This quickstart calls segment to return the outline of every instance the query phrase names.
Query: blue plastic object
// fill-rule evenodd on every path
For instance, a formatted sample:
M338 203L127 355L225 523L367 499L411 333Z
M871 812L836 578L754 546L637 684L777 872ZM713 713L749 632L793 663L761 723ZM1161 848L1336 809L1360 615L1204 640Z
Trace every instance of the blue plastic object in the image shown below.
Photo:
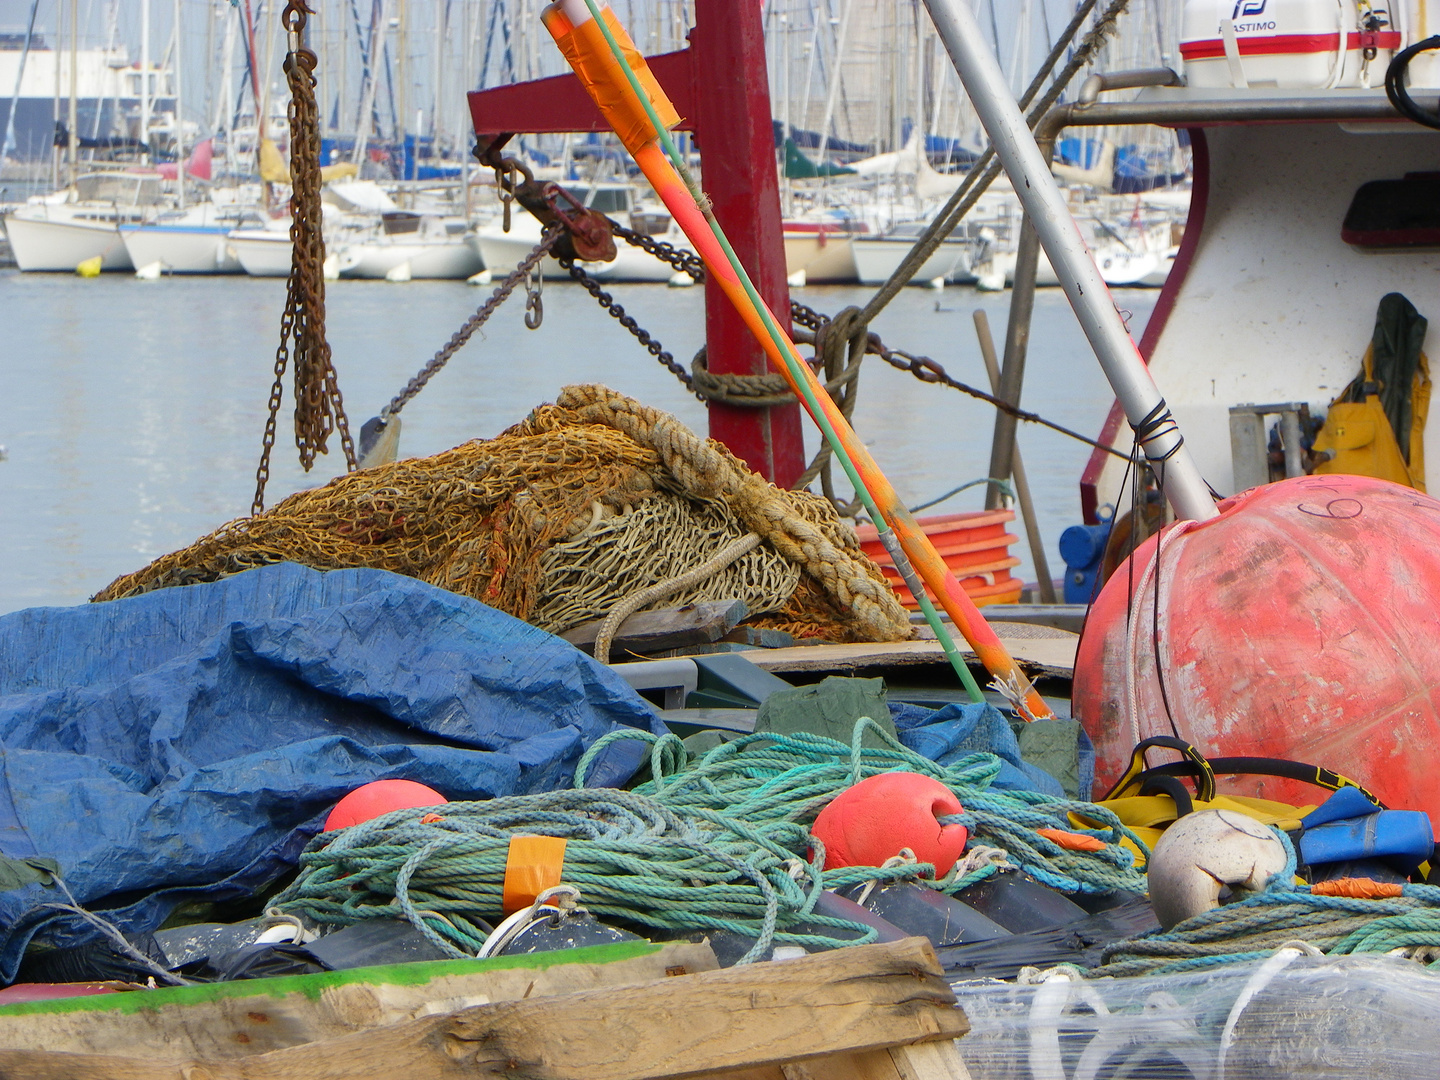
M1088 604L1096 592L1096 582L1113 522L1108 521L1098 525L1073 525L1062 533L1059 543L1060 553L1066 564L1064 583L1064 602L1075 604Z
M1430 858L1435 846L1429 815L1419 811L1388 810L1325 824L1306 830L1301 836L1299 853L1302 861L1311 866L1375 858L1383 858L1408 874Z
M337 799L365 782L389 777L422 782L457 802L568 786L582 750L620 724L665 732L655 712L619 677L563 641L469 598L380 570L317 571L282 563L224 579L101 604L20 611L0 618L0 861L53 858L73 895L129 932L152 932L181 901L225 901L249 897L287 870ZM91 927L40 906L65 899L30 873L29 882L0 893L0 980L11 982L26 945L43 924L44 941L61 948L95 939ZM623 784L638 765L643 744L623 739L590 772L596 786Z
M1341 787L1300 821L1303 829L1312 829L1324 824L1379 813L1382 808L1370 800L1355 787Z

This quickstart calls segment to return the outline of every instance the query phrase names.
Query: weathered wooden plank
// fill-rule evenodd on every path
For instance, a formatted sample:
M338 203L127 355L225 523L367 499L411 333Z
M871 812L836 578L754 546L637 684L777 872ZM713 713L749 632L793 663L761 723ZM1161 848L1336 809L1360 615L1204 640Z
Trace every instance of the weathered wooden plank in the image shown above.
M752 626L738 626L721 637L719 641L770 648L792 647L795 643L794 636L783 631Z
M0 1047L85 1054L120 1053L153 1061L179 1062L253 1056L473 1006L514 999L544 997L603 987L640 984L670 976L718 969L713 952L706 944L670 943L639 954L613 946L485 961L417 963L381 968L60 1000L36 1007L0 1009Z
M745 603L738 599L715 601L706 601L682 607L635 613L620 625L612 645L612 656L620 656L627 652L646 654L672 649L715 642L737 626L749 614ZM560 636L583 651L593 654L594 644L603 620L592 620L564 632Z
M956 1038L968 1029L928 942L915 938L891 944L859 947L790 961L677 977L625 988L485 1005L240 1060L183 1064L146 1062L134 1058L13 1051L0 1052L0 1078L35 1080L342 1080L441 1080L492 1076L523 1080L673 1080ZM938 1074L916 1073L910 1080L938 1080ZM877 1080L881 1073L861 1074L856 1080Z

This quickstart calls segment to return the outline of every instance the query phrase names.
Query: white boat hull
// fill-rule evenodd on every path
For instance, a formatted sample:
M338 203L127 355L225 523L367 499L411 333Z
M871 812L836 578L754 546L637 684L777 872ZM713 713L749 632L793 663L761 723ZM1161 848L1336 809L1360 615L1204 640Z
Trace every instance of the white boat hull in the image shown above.
M242 264L232 251L227 228L196 226L155 226L121 227L120 233L133 265L140 268L159 262L164 272L180 274L237 274L243 272Z
M17 212L5 217L5 228L17 267L24 272L74 272L79 264L98 256L102 260L101 269L106 271L133 270L133 264L114 222L92 222L52 219Z
M339 276L349 278L383 279L408 262L410 278L459 280L467 278L485 268L479 254L461 238L449 241L403 243L397 242L352 243L337 247Z
M471 242L488 270L497 278L511 273L541 239L537 223L533 229L522 226L521 221L514 221L510 233L504 233L498 224L484 227L470 237ZM617 241L617 256L613 262L579 262L580 267L597 280L611 282L668 282L675 273L672 267L646 252L623 241ZM548 257L542 262L542 274L546 280L569 280L569 274L555 259Z
M787 277L803 271L807 284L848 284L857 282L857 265L850 237L844 235L812 233L787 233L784 237Z
M913 247L914 240L901 237L857 237L850 240L859 283L866 285L880 285L886 283ZM953 281L969 275L969 244L963 240L948 240L942 243L911 279L911 283L926 283L939 279Z
M226 239L228 253L236 258L247 275L261 277L287 277L290 271L292 259L292 246L287 233L257 231L232 231Z

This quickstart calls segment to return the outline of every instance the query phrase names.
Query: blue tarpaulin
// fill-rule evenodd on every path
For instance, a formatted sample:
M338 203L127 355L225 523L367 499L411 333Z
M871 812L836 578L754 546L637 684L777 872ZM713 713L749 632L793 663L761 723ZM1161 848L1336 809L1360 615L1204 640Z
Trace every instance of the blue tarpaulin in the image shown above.
M378 778L404 778L427 784L452 799L470 800L565 787L584 748L620 724L664 732L652 709L616 675L559 639L473 600L382 570L320 571L283 563L207 584L160 590L136 598L71 608L37 608L0 617L0 855L9 860L54 859L73 896L129 932L153 930L182 902L244 899L285 872L336 801L354 787ZM0 893L0 980L12 981L25 947L42 923L44 940L63 946L91 939L94 931L39 905L63 899L54 885L17 882L12 862ZM625 739L591 771L593 785L624 783L638 764L641 744Z

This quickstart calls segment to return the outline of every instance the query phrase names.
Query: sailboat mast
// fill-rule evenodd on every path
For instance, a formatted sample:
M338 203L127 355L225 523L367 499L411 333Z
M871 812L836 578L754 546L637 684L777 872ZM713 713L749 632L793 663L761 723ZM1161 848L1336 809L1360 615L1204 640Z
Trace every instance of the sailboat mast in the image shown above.
M140 123L139 138L146 146L146 160L150 157L148 149L151 106L150 88L150 8L151 0L142 0L141 11L141 61L140 84Z
M70 0L70 45L69 98L67 150L70 184L75 184L78 172L78 0Z
M183 131L183 82L181 65L183 30L181 0L174 0L174 42L171 78L174 97L174 131L173 136L174 154L177 165L176 178L179 209L185 209L185 181L186 161Z

